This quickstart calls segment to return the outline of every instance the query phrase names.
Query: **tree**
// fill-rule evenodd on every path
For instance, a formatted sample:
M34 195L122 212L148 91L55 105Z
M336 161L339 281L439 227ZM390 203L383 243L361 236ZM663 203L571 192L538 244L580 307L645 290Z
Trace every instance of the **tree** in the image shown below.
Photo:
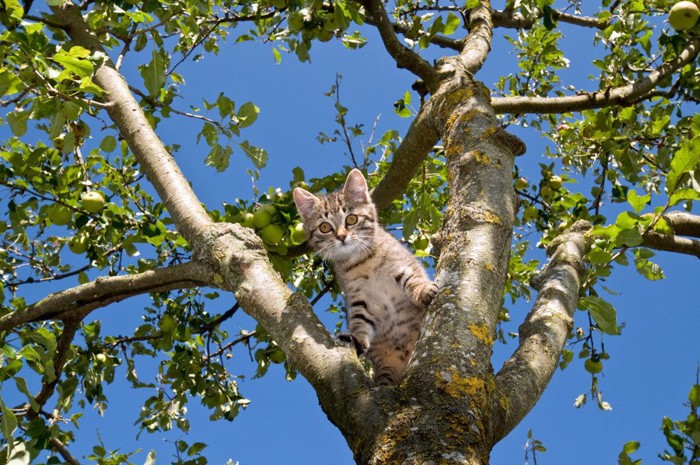
M630 261L644 277L654 280L664 276L652 259L655 250L700 256L700 218L691 211L697 199L700 119L686 102L698 101L698 28L676 32L660 26L671 2L603 1L600 10L585 15L576 1L559 10L549 1L507 2L503 9L469 0L464 5L403 1L388 4L375 0L322 2L124 1L48 2L48 6L4 0L1 80L3 119L12 132L2 143L0 181L4 187L1 262L3 361L0 378L25 398L19 406L1 402L5 456L29 460L48 450L51 461L78 462L69 450L75 436L60 420L79 421L75 404L106 407L103 385L113 381L116 366L125 364L131 385L153 389L138 421L145 431L190 427L184 406L197 396L215 419L232 419L246 403L225 360L233 346L253 346L260 376L271 363L284 363L291 377L298 372L311 383L328 418L343 433L358 463L487 463L492 446L511 431L534 406L556 370L573 360L566 340L575 340L594 380L590 395L605 409L595 376L608 355L596 334L619 334L615 308L600 295L606 276ZM312 307L326 294L337 308L338 292L325 265L310 254L296 231L297 221L289 191L258 192L254 202L239 200L218 210L201 204L168 148L156 136L161 123L174 115L192 118L202 126L197 138L208 144L207 165L225 171L235 151L249 157L256 180L268 154L240 136L259 114L253 102L237 105L223 94L188 112L177 108L185 77L177 73L181 63L249 39L270 42L278 61L287 50L306 62L313 44L338 38L348 48L363 47L369 30L376 30L389 58L418 80L396 105L397 113L411 117L412 100L421 104L404 135L391 130L358 153L352 142L364 129L348 122L337 83L329 93L335 100L337 130L319 140L344 142L353 165L371 172L372 195L387 225L400 225L404 240L433 264L440 292L426 314L422 336L405 378L399 387L376 387L353 350L322 325ZM558 74L569 64L558 44L563 23L595 32L597 90L567 89ZM494 342L505 337L499 323L509 318L504 300L530 298L530 285L538 292L531 311L521 324L514 355L496 372L490 362ZM519 68L490 89L475 77L486 61L496 30L510 30ZM151 296L140 327L125 337L109 332L92 311L143 294ZM526 126L550 139L551 164L542 164L538 181L523 179L516 161L527 149L508 125ZM690 417L682 427L669 421L664 430L672 447L669 459L681 463L699 425ZM342 186L345 172L309 181L300 167L289 185L305 185L317 192ZM231 335L220 326L241 308L259 323L255 331ZM149 356L160 361L156 382L139 377L136 366ZM211 316L205 305L232 292L236 303L225 313ZM30 301L32 287L75 280L80 282ZM127 82L119 71L134 57L140 56L139 81ZM534 258L528 235L534 233L547 252L547 260ZM572 327L577 307L591 316L589 328ZM202 444L183 448L196 461ZM698 389L692 389L691 408L698 409ZM578 192L572 181L586 178Z

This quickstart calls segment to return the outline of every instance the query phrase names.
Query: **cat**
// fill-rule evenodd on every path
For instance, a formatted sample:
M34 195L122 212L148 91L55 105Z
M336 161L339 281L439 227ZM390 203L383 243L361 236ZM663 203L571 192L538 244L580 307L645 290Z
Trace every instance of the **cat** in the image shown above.
M345 298L347 319L350 335L359 354L365 354L373 366L373 380L380 385L396 385L401 381L418 339L425 311L437 292L437 286L429 278L423 266L397 239L378 224L376 209L370 197L367 184L361 172L354 168L349 174L342 190L318 197L301 188L294 188L293 197L303 223L305 233L311 248L325 260L330 261Z

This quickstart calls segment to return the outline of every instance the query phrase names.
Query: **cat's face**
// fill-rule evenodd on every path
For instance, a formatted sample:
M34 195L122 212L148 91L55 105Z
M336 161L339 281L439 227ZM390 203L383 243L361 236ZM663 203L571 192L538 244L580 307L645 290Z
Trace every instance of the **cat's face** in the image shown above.
M301 188L296 188L293 193L294 199L303 222L305 231L311 247L325 259L338 262L354 257L371 253L374 248L374 239L377 225L375 208L369 196L367 185L360 171L355 169L349 174L343 189L323 197L318 197Z

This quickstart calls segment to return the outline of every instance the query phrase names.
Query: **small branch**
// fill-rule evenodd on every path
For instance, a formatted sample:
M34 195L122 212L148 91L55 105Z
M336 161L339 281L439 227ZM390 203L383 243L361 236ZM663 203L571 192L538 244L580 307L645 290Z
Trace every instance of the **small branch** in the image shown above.
M439 80L439 76L436 70L426 61L417 54L403 45L398 39L395 31L381 0L359 0L374 20L375 26L379 32L386 49L396 62L398 67L409 70L423 80L431 91L436 90Z
M503 10L501 11L493 11L492 14L494 27L498 27L518 29L531 29L542 17L544 13L540 12L535 16L530 18L526 18L520 13L513 10ZM594 17L589 17L569 14L553 10L552 17L558 21L583 27L599 29L603 29L608 26L608 21L602 21Z
M65 321L63 329L57 342L56 353L53 359L54 378L49 383L43 384L40 393L35 398L36 402L43 407L47 401L51 398L60 379L66 359L79 324L79 320L72 320L70 321Z
M94 281L50 295L23 310L8 314L0 318L0 331L6 331L20 324L51 319L81 318L91 311L109 304L123 300L129 297L150 292L160 292L168 290L195 287L213 282L213 273L198 263L192 262L184 264L148 271L135 275L129 275L98 278Z
M617 105L630 105L645 99L652 93L660 82L696 58L700 47L700 38L696 38L689 42L677 57L661 65L650 73L647 77L640 79L629 85L601 91L582 93L578 95L553 98L537 97L501 97L492 99L494 111L499 114L510 113L519 114L532 113L536 114L551 113L565 113L612 106Z
M442 48L452 49L456 51L460 51L463 49L464 39L453 39L439 35L435 35L430 38L430 42ZM395 32L404 35L412 29L403 22L395 23L391 22L391 26ZM365 18L365 22L376 27L377 23L372 16L368 14Z
M62 456L64 460L72 465L81 465L79 461L69 452L65 446L58 438L52 437L50 440L52 447Z
M577 305L583 270L583 259L589 247L585 234L592 227L588 222L579 221L566 233L556 239L547 250L551 258L534 284L540 291L531 311L519 329L520 341L519 345L511 357L505 363L496 376L496 393L492 407L492 422L493 442L495 443L511 431L533 407L548 384L556 368L569 331L573 324L573 314Z

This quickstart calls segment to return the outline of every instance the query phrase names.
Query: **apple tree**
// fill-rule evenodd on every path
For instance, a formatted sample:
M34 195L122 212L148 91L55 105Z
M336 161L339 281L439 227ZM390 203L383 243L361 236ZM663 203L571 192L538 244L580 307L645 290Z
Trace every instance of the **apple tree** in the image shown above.
M616 310L606 299L604 280L622 266L634 266L642 279L661 280L664 271L652 260L657 252L700 256L700 218L692 209L699 197L700 118L693 109L700 96L698 61L700 35L695 4L678 6L666 25L672 1L603 0L594 6L577 1L531 0L440 2L425 0L169 0L3 1L0 10L0 124L0 310L3 460L80 463L71 447L78 442L81 409L107 409L106 387L123 371L128 385L150 391L133 433L191 428L186 405L200 402L215 420L232 420L248 402L235 379L238 368L229 357L234 347L250 347L260 377L275 362L309 380L328 419L341 431L358 464L487 464L492 447L509 433L536 404L556 370L579 358L594 380L588 398L607 408L596 386L607 355L597 334L619 335ZM268 43L274 59L309 61L317 44L330 41L350 49L379 44L386 59L416 80L411 89L397 89L396 113L410 119L410 126L370 138L363 126L350 124L336 84L336 130L318 139L343 143L352 165L366 171L382 218L432 268L440 290L426 314L422 335L404 380L396 387L376 387L353 349L319 321L318 313L343 306L329 266L308 251L289 191L261 188L253 198L202 205L178 162L179 146L158 136L171 119L184 118L199 129L196 138L209 170L249 170L255 180L269 160L264 141L250 142L245 134L260 112L254 102L236 102L223 92L214 100L186 101L182 65L250 40ZM699 391L693 387L688 420L663 423L671 449L664 458L676 463L697 461ZM576 31L594 51L589 88L568 85L564 76L577 52L561 48L564 27ZM491 366L492 345L506 338L502 327L512 303L533 297L531 311L520 323L511 358L501 367ZM115 332L92 313L111 304L114 312L138 296L148 296L139 325L129 335ZM302 165L289 176L289 188L300 185L320 193L341 187L347 170L308 180ZM514 131L546 137L549 162L539 164L537 177L522 174L533 158ZM241 310L256 319L258 327L236 333L223 324ZM509 57L489 57L494 39L504 36L512 49ZM204 461L199 443L183 447L191 463ZM479 81L481 71L495 65L500 77L495 84ZM224 298L236 301L227 312L210 312L211 303ZM129 454L97 455L91 458L111 463L129 462ZM590 324L574 328L574 315L586 315ZM636 445L630 442L619 459L628 461ZM158 361L154 374L140 368L149 360ZM355 139L372 140L358 149ZM566 341L579 342L575 354Z

